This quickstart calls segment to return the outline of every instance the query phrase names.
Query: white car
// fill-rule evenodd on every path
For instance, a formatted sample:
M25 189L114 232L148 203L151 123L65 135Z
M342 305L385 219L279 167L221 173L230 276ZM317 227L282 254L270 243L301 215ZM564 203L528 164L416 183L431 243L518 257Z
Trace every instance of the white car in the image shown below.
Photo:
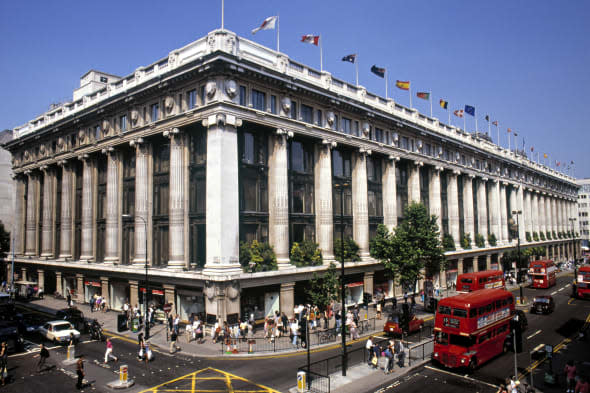
M70 322L61 320L57 320L48 322L42 325L39 329L40 334L46 339L55 343L67 343L70 338L70 333L72 333L74 337L74 341L77 342L80 337L80 332L73 327Z

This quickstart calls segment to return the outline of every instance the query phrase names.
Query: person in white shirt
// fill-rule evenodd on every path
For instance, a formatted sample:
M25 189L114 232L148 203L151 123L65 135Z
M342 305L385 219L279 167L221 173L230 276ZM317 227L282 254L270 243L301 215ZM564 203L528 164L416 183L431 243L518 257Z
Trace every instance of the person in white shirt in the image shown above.
M292 345L295 347L297 347L297 339L299 327L297 319L293 318L292 323L291 321L290 327L293 339L292 340Z

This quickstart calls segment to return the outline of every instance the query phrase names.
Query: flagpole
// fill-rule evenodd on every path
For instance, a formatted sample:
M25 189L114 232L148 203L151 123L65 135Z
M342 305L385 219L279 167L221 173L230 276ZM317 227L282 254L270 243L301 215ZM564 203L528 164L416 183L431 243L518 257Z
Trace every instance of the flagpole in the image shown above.
M386 68L385 70L385 94L387 100L388 98L388 73Z
M477 135L478 132L478 127L477 116L473 116L475 117L475 131Z
M492 134L491 133L491 126L490 119L487 120L488 124L488 135Z
M509 132L508 134L508 149L509 153L511 149L511 136Z
M410 109L412 109L412 94L411 85L410 83L409 90L409 101Z
M432 96L431 90L429 90L430 107L430 116L432 119L433 115L433 111Z
M355 62L356 76L356 85L358 88L359 84L359 79L358 64L358 60L359 56L357 51L357 54L355 58Z
M280 15L277 11L277 52L280 52Z
M463 116L464 122L464 127L463 131L466 132L467 132L466 129L466 117L464 112Z
M452 126L451 121L451 116L450 111L447 107L448 115L448 124ZM448 108L448 103L447 106Z
M320 67L322 73L323 71L323 41L321 35L319 36L320 46Z
M496 124L497 132L497 142L498 146L501 146L500 141L499 122L497 126Z
M224 0L221 0L221 30L224 30Z

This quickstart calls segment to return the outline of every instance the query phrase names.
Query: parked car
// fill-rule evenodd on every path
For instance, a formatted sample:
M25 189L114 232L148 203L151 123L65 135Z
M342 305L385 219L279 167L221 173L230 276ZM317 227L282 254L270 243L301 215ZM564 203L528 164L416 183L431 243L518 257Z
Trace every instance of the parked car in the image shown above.
M539 313L548 314L554 311L555 305L553 298L548 295L543 296L536 296L533 300L530 311L532 313Z
M40 334L46 339L53 342L57 344L63 344L68 342L70 338L70 333L73 333L75 342L79 340L80 336L80 332L74 328L70 322L62 320L56 320L45 323L39 330Z
M38 314L32 313L26 313L28 314L23 314L21 318L19 318L18 323L19 323L18 327L20 334L25 335L30 335L38 333L40 327L46 322L47 318L44 317Z
M415 315L410 315L408 325L408 331L404 331L403 327L403 323L400 322L401 319L399 315L394 313L395 314L390 314L384 326L383 331L386 335L401 335L402 333L406 334L415 332L421 329L424 324L424 320L416 317Z
M64 320L71 322L74 328L78 329L83 330L85 325L85 320L84 315L79 309L71 307L73 308L69 308L58 310L56 314L56 319Z
M15 320L2 320L0 323L0 342L7 342L8 352L20 352L23 347L23 341L18 331L18 322Z

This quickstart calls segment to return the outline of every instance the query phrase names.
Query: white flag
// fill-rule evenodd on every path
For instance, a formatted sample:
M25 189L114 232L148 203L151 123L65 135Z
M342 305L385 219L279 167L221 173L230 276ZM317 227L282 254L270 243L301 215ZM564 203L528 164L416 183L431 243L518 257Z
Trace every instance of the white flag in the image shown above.
M273 16L266 18L260 26L252 30L252 34L254 34L261 30L266 30L275 29L276 19L277 21L277 16Z

